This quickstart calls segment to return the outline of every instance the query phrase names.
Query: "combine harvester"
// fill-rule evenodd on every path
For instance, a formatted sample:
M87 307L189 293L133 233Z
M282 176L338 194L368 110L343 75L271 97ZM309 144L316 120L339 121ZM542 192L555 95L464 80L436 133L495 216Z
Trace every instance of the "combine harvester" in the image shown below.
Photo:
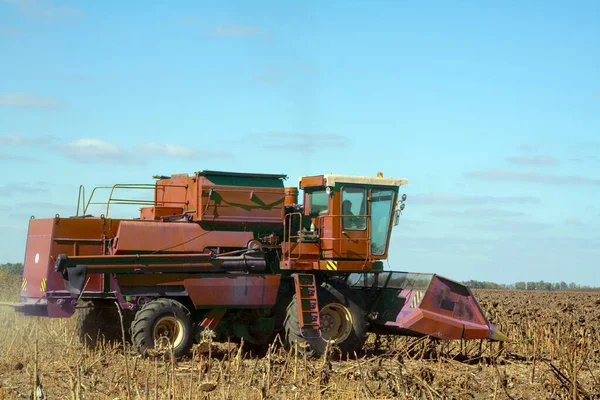
M489 323L468 287L434 274L384 271L383 262L387 256L392 228L397 224L407 195L399 195L399 188L407 183L406 179L337 175L306 176L299 179L304 201L298 203L298 187L284 187L285 175L204 171L195 173L156 177L156 184L114 185L106 202L92 201L100 188L95 188L86 204L82 186L76 216L66 218L30 219L20 302L15 310L29 316L70 317L79 309L77 323L80 336L90 342L101 335L114 340L121 333L116 302L123 311L133 345L143 355L166 340L172 343L176 357L185 354L209 327L219 340L240 339L259 345L269 344L279 332L288 344L299 343L306 354L317 356L324 352L328 342L336 344L343 354L359 353L369 332L439 338L508 340ZM139 219L109 219L109 206L116 204L141 204ZM115 191L153 190L153 201L118 199ZM105 204L106 213L98 217L85 214L90 205Z

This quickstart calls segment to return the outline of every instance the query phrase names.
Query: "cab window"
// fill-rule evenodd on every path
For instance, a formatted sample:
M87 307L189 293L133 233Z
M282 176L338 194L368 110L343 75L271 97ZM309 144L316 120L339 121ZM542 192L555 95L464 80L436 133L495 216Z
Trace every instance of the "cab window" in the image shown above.
M371 254L376 255L384 255L388 244L388 239L390 228L390 220L391 218L395 192L389 189L373 189L371 193Z
M344 187L342 190L342 206L341 210L342 224L342 229L353 230L366 230L366 189L355 187Z
M308 193L309 213L311 215L323 215L328 213L329 205L329 197L325 191L326 190L318 190L320 191L315 191Z

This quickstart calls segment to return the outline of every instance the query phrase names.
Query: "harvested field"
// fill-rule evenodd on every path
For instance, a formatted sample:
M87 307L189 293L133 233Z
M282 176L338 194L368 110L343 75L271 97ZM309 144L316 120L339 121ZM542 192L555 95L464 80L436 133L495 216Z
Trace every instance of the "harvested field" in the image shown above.
M276 342L265 355L256 356L234 344L211 344L210 339L195 347L192 358L171 363L169 355L144 360L130 351L123 352L121 344L108 343L91 351L78 342L74 329L74 319L58 320L18 317L7 306L0 309L0 399L30 398L33 389L51 399L202 399L206 398L283 399L317 398L340 399L360 398L455 399L585 399L600 398L600 345L597 340L600 324L600 292L537 292L476 290L476 295L489 318L516 342L506 344L482 342L436 342L426 339L370 336L365 352L352 360L339 360L334 349L323 359L307 360ZM4 289L2 301L14 301L14 295Z

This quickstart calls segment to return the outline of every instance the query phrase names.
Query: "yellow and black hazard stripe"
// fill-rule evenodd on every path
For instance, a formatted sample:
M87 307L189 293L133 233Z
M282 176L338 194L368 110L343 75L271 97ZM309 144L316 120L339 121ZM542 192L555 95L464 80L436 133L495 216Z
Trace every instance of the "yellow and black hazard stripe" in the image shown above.
M338 265L337 261L333 261L329 260L326 262L326 266L327 270L334 271L335 271L338 269Z
M46 284L47 282L46 278L42 278L41 282L41 286L40 290L41 292L45 292L46 288Z
M25 278L23 278L21 289L23 291L25 291L27 286L27 279Z
M412 308L416 308L423 296L423 291L415 291L411 302L411 306Z

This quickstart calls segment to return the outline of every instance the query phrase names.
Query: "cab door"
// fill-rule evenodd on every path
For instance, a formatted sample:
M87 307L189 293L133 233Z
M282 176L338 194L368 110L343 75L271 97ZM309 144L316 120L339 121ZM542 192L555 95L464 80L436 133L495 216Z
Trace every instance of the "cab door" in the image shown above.
M370 234L369 201L369 190L363 186L345 185L340 188L338 199L334 204L334 213L338 216L335 219L337 242L336 250L337 256L342 259L365 259L369 258L369 240Z

